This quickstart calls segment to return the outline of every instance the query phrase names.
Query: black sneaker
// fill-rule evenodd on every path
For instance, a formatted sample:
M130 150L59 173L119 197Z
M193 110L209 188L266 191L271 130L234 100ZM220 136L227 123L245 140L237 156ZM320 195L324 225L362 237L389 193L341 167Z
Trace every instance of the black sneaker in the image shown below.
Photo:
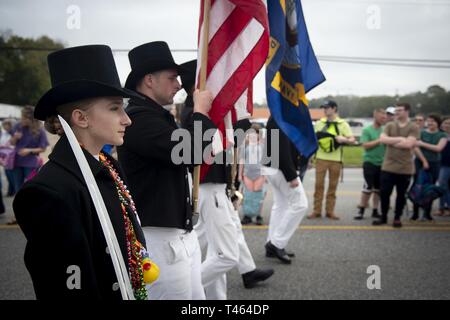
M425 216L420 220L423 222L434 222L434 219L430 216Z
M263 219L262 217L258 215L256 218L256 225L263 225L264 223L263 224Z
M241 223L242 225L246 225L252 223L252 218L244 215L243 220L242 218Z
M393 227L396 228L401 228L402 226L401 220L399 219L395 219L393 222Z
M363 220L363 215L359 214L361 215L359 215L355 217L354 216L354 220Z
M382 216L378 213L378 209L377 211L376 209L372 211L372 218L380 219L381 217Z
M372 222L373 227L374 226L378 226L385 225L387 224L387 220L381 218L381 219L376 220Z

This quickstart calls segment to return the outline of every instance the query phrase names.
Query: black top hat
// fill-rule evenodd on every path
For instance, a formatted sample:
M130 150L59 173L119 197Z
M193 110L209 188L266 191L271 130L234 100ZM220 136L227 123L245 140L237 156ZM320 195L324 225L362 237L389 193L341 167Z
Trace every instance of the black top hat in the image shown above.
M182 86L185 90L185 91L189 93L188 91L194 84L195 86L196 74L197 65L197 61L196 59L184 63L179 66L184 70L184 74L183 72L180 77L181 77Z
M125 87L132 90L136 90L137 81L141 79L146 74L157 71L169 69L175 69L179 74L183 73L183 69L179 65L175 63L170 50L166 42L160 41L156 41L141 45L132 49L128 55L131 67L131 71L126 80Z
M52 88L43 95L38 102L35 108L34 115L36 119L44 120L48 117L56 114L56 107L68 103L78 101L83 99L108 96L135 97L137 94L121 87L111 49L105 45L88 45L63 49L49 54L47 58Z

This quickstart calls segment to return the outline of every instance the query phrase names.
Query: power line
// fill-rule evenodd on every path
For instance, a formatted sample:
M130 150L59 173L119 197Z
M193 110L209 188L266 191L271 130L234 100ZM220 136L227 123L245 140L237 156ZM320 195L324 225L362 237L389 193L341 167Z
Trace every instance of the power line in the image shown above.
M450 6L450 1L440 0L434 1L428 0L418 1L414 1L384 0L342 0L338 1L334 0L313 0L312 3L325 2L336 4L348 3L355 4L363 4L367 5L367 4L390 5L411 5L432 6Z
M0 46L0 51L2 50L6 51L10 50L11 51L15 50L26 51L42 51L49 52L59 50L62 48L46 47L38 47L40 48L34 47L20 47L6 46L2 46L1 48ZM172 52L197 52L197 49L171 49ZM123 53L122 52L128 53L131 50L129 49L112 49L113 52Z
M341 63L361 64L372 65L396 66L405 67L428 68L446 69L450 68L450 60L444 59L422 59L400 58L376 57L341 56L327 55L318 55L317 58L322 61ZM25 51L41 51L49 52L61 49L60 48L44 47L45 48L23 47L2 46L4 47L0 47L0 51L16 50ZM190 52L195 53L198 49L173 49L172 52ZM130 51L129 49L111 49L115 53L126 53Z
M402 63L388 62L382 62L368 61L358 60L336 59L332 59L322 58L321 61L333 62L342 63L361 64L372 65L380 65L391 66L406 67L427 68L446 69L450 69L450 64L448 65L425 64Z
M317 55L318 60L319 59L340 59L359 60L363 60L384 61L390 61L411 62L415 62L436 63L450 63L450 60L432 59L420 59L398 58L393 58L371 57L365 57L345 56L341 56L321 55Z

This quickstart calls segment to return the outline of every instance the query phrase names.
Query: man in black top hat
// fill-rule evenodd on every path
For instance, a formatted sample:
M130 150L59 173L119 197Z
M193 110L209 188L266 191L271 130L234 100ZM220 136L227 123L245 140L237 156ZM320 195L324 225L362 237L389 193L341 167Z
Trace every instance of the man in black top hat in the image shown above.
M234 267L238 268L246 288L251 288L273 275L273 269L261 269L257 268L244 237L239 217L226 193L226 185L231 188L231 165L224 162L211 164L206 176L202 179L200 186L199 205L200 216L199 221L195 227L202 249L207 247L207 256L202 265L202 279L207 299L226 299L226 272ZM192 95L194 91L196 70L197 64L195 59L180 65L185 70L181 77L183 87L188 94L181 115L182 126L189 127L193 119L193 100ZM235 128L246 130L250 128L250 121L246 119L237 122ZM224 156L221 152L217 157Z
M129 186L134 195L135 202L138 209L147 243L153 243L149 255L159 265L161 272L159 279L149 287L149 299L205 299L200 276L201 255L196 234L192 231L193 227L190 191L188 180L188 166L192 163L175 164L172 158L172 151L179 141L172 141L172 134L178 129L173 117L163 106L172 104L174 95L182 88L177 79L182 70L174 61L169 48L165 42L157 41L138 46L129 52L129 58L132 70L127 79L125 87L141 94L143 98L130 100L127 112L133 123L127 131L124 144L118 150L118 157L129 180ZM208 116L212 98L209 91L200 92L194 92L194 120L202 126L202 132L196 131L196 135L215 128ZM191 138L191 152L201 152L210 142L202 142L202 146L196 150ZM193 125L188 128L191 137L194 137Z

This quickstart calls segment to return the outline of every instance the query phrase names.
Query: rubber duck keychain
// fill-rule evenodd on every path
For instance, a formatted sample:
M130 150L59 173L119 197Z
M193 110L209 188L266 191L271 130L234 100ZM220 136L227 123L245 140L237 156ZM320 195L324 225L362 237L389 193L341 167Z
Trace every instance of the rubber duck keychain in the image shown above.
M159 276L160 271L158 266L157 265L157 264L150 260L150 259L147 252L143 247L142 252L142 261L143 277L144 283L149 284L154 283L152 282L156 281Z

